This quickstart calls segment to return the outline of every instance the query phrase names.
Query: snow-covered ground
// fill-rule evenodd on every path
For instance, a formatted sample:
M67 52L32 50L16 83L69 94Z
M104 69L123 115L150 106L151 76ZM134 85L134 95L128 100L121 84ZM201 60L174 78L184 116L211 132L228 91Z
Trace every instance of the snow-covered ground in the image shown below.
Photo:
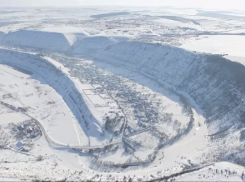
M230 60L241 63L241 64L245 65L245 36L243 35L208 35L204 36L200 36L195 38L193 38L183 43L180 47L191 51L203 52L204 53L218 54L225 55L224 57ZM243 34L245 31L242 31Z
M0 180L40 180L147 181L151 180L204 181L240 181L245 179L245 168L228 162L244 165L244 119L243 84L245 58L244 51L245 44L244 33L245 28L244 17L240 12L212 12L192 9L158 8L108 8L97 7L89 8L55 9L51 8L35 9L7 9L0 12L0 135ZM235 63L217 56L206 55L201 53L223 54L226 58L243 64ZM18 149L20 141L24 147Z
M240 166L225 162L220 162L222 163L217 163L213 165L209 166L197 171L190 174L183 175L174 179L177 181L244 181L244 168Z
M200 36L187 41L179 47L193 51L209 53L216 54L225 54L227 58L233 60L239 62L239 58L243 59L244 60L240 62L244 65L245 53L244 49L245 45L245 36L239 35L212 35L208 36Z
M28 70L17 71L10 67L5 65L0 65L1 83L1 101L5 103L9 104L15 107L20 107L27 108L27 114L41 121L45 129L52 139L60 143L79 145L80 135L77 130L77 126L76 121L73 115L70 110L59 95L38 75ZM20 122L29 119L26 115L6 112L0 115L1 119L1 124L7 124L13 122Z

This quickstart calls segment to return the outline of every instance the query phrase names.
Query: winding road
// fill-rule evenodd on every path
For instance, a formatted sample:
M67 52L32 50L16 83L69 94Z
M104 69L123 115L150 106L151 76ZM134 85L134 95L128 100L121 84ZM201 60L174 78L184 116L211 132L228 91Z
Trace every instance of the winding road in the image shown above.
M92 150L104 148L107 146L108 146L119 143L122 141L122 138L119 138L109 143L103 145L87 146L75 146L58 142L54 140L48 135L41 122L37 119L31 116L25 112L19 110L19 109L12 105L5 103L1 101L0 100L0 104L10 109L15 112L20 112L30 118L38 125L41 130L43 134L47 140L49 142L56 146L61 147L68 147L72 149L79 150Z
M150 130L149 128L141 131L137 131L127 136L118 138L113 141L106 144L101 145L87 146L75 146L58 142L52 139L47 133L41 122L37 119L33 117L27 113L20 110L14 106L1 101L0 100L0 104L10 109L15 112L20 112L30 118L38 125L41 130L43 134L47 140L49 142L56 146L61 147L68 147L75 150L84 150L84 151L88 150L92 150L101 149L111 145L121 143L123 138L127 138Z

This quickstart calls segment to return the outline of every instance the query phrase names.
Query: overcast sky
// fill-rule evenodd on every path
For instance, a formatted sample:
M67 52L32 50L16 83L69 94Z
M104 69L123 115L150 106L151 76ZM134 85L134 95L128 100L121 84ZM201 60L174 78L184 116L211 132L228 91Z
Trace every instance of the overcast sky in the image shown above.
M86 6L111 5L128 6L169 6L188 7L195 8L228 9L234 9L245 10L245 0L0 0L0 6L79 6L77 5Z

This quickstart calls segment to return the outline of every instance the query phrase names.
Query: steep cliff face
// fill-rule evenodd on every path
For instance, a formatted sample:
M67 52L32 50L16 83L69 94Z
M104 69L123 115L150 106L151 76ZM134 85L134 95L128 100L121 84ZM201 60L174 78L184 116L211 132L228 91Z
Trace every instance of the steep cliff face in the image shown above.
M97 36L94 36L90 37L86 37L77 41L71 48L71 51L73 54L86 55L94 54L99 51L102 50L106 49L108 46L113 45L119 42L122 42L127 40L127 38L123 37L115 37Z
M8 33L3 39L1 43L5 45L16 46L41 50L46 50L63 52L69 49L70 48L70 44L66 37L62 33L48 32L39 31L27 30L21 30L17 31Z
M104 49L111 45L118 44L116 43L127 41L128 39L127 37L113 36L115 37L99 36L89 36L83 33L63 33L47 31L27 30L20 30L18 31L10 32L6 34L0 32L0 44L14 47L18 47L26 49L32 49L40 51L49 52L62 52L83 55L89 55Z
M203 113L212 132L216 132L230 127L236 123L244 123L245 119L245 112L244 108L243 95L245 91L245 84L243 78L245 78L245 67L238 63L226 59L218 55L205 55L192 53L178 48L157 44L150 44L135 42L123 42L109 47L95 55L94 54L95 59L123 66L134 69L144 74L149 76L155 80L162 83L169 83L173 85L178 89L185 92L193 98L203 111Z

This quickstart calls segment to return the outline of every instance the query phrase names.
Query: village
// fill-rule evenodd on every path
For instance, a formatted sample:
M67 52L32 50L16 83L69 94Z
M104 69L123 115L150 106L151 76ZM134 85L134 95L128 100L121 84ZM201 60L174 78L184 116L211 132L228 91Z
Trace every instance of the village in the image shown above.
M72 77L78 78L83 85L91 85L93 89L91 90L86 90L86 93L92 93L102 97L110 108L104 118L105 122L105 131L111 132L116 136L123 136L123 144L118 144L110 148L97 150L91 153L96 159L94 162L98 165L119 166L148 163L154 160L156 154L159 149L169 143L171 144L187 133L191 127L193 120L189 110L181 106L178 106L180 111L176 110L180 113L172 114L170 109L171 107L176 108L176 103L171 106L168 100L164 99L161 95L130 79L124 78L128 73L113 74L109 69L98 66L88 61L65 57L53 56L54 59L62 64L69 69L69 72ZM124 151L130 155L118 163L112 162L109 156L113 156ZM139 151L149 147L153 143L152 149L147 151L143 157L139 152ZM116 104L110 105L108 98Z
M9 123L8 126L2 127L0 127L1 138L0 141L0 148L9 148L15 151L22 152L27 152L27 153L32 150L32 147L35 141L39 139L42 135L40 128L36 124L32 119L17 123Z
M158 113L156 110L156 106L153 105L142 92L137 90L133 88L132 89L133 85L128 84L128 81L119 76L112 74L101 69L95 66L85 62L81 62L77 63L77 60L71 59L56 59L70 69L70 74L74 77L79 78L82 84L88 84L97 86L94 92L100 95L109 95L111 99L115 101L118 107L125 115L125 121L127 122L127 126L125 129L125 135L129 134L138 130L144 129L150 126L151 123L155 123L159 122Z
M19 150L26 151L27 152L31 150L31 145L32 147L33 142L40 138L42 135L42 133L39 127L35 122L35 121L31 119L17 124L10 123L9 125L11 129L11 133L18 142L16 143L18 144L13 147L17 150Z

